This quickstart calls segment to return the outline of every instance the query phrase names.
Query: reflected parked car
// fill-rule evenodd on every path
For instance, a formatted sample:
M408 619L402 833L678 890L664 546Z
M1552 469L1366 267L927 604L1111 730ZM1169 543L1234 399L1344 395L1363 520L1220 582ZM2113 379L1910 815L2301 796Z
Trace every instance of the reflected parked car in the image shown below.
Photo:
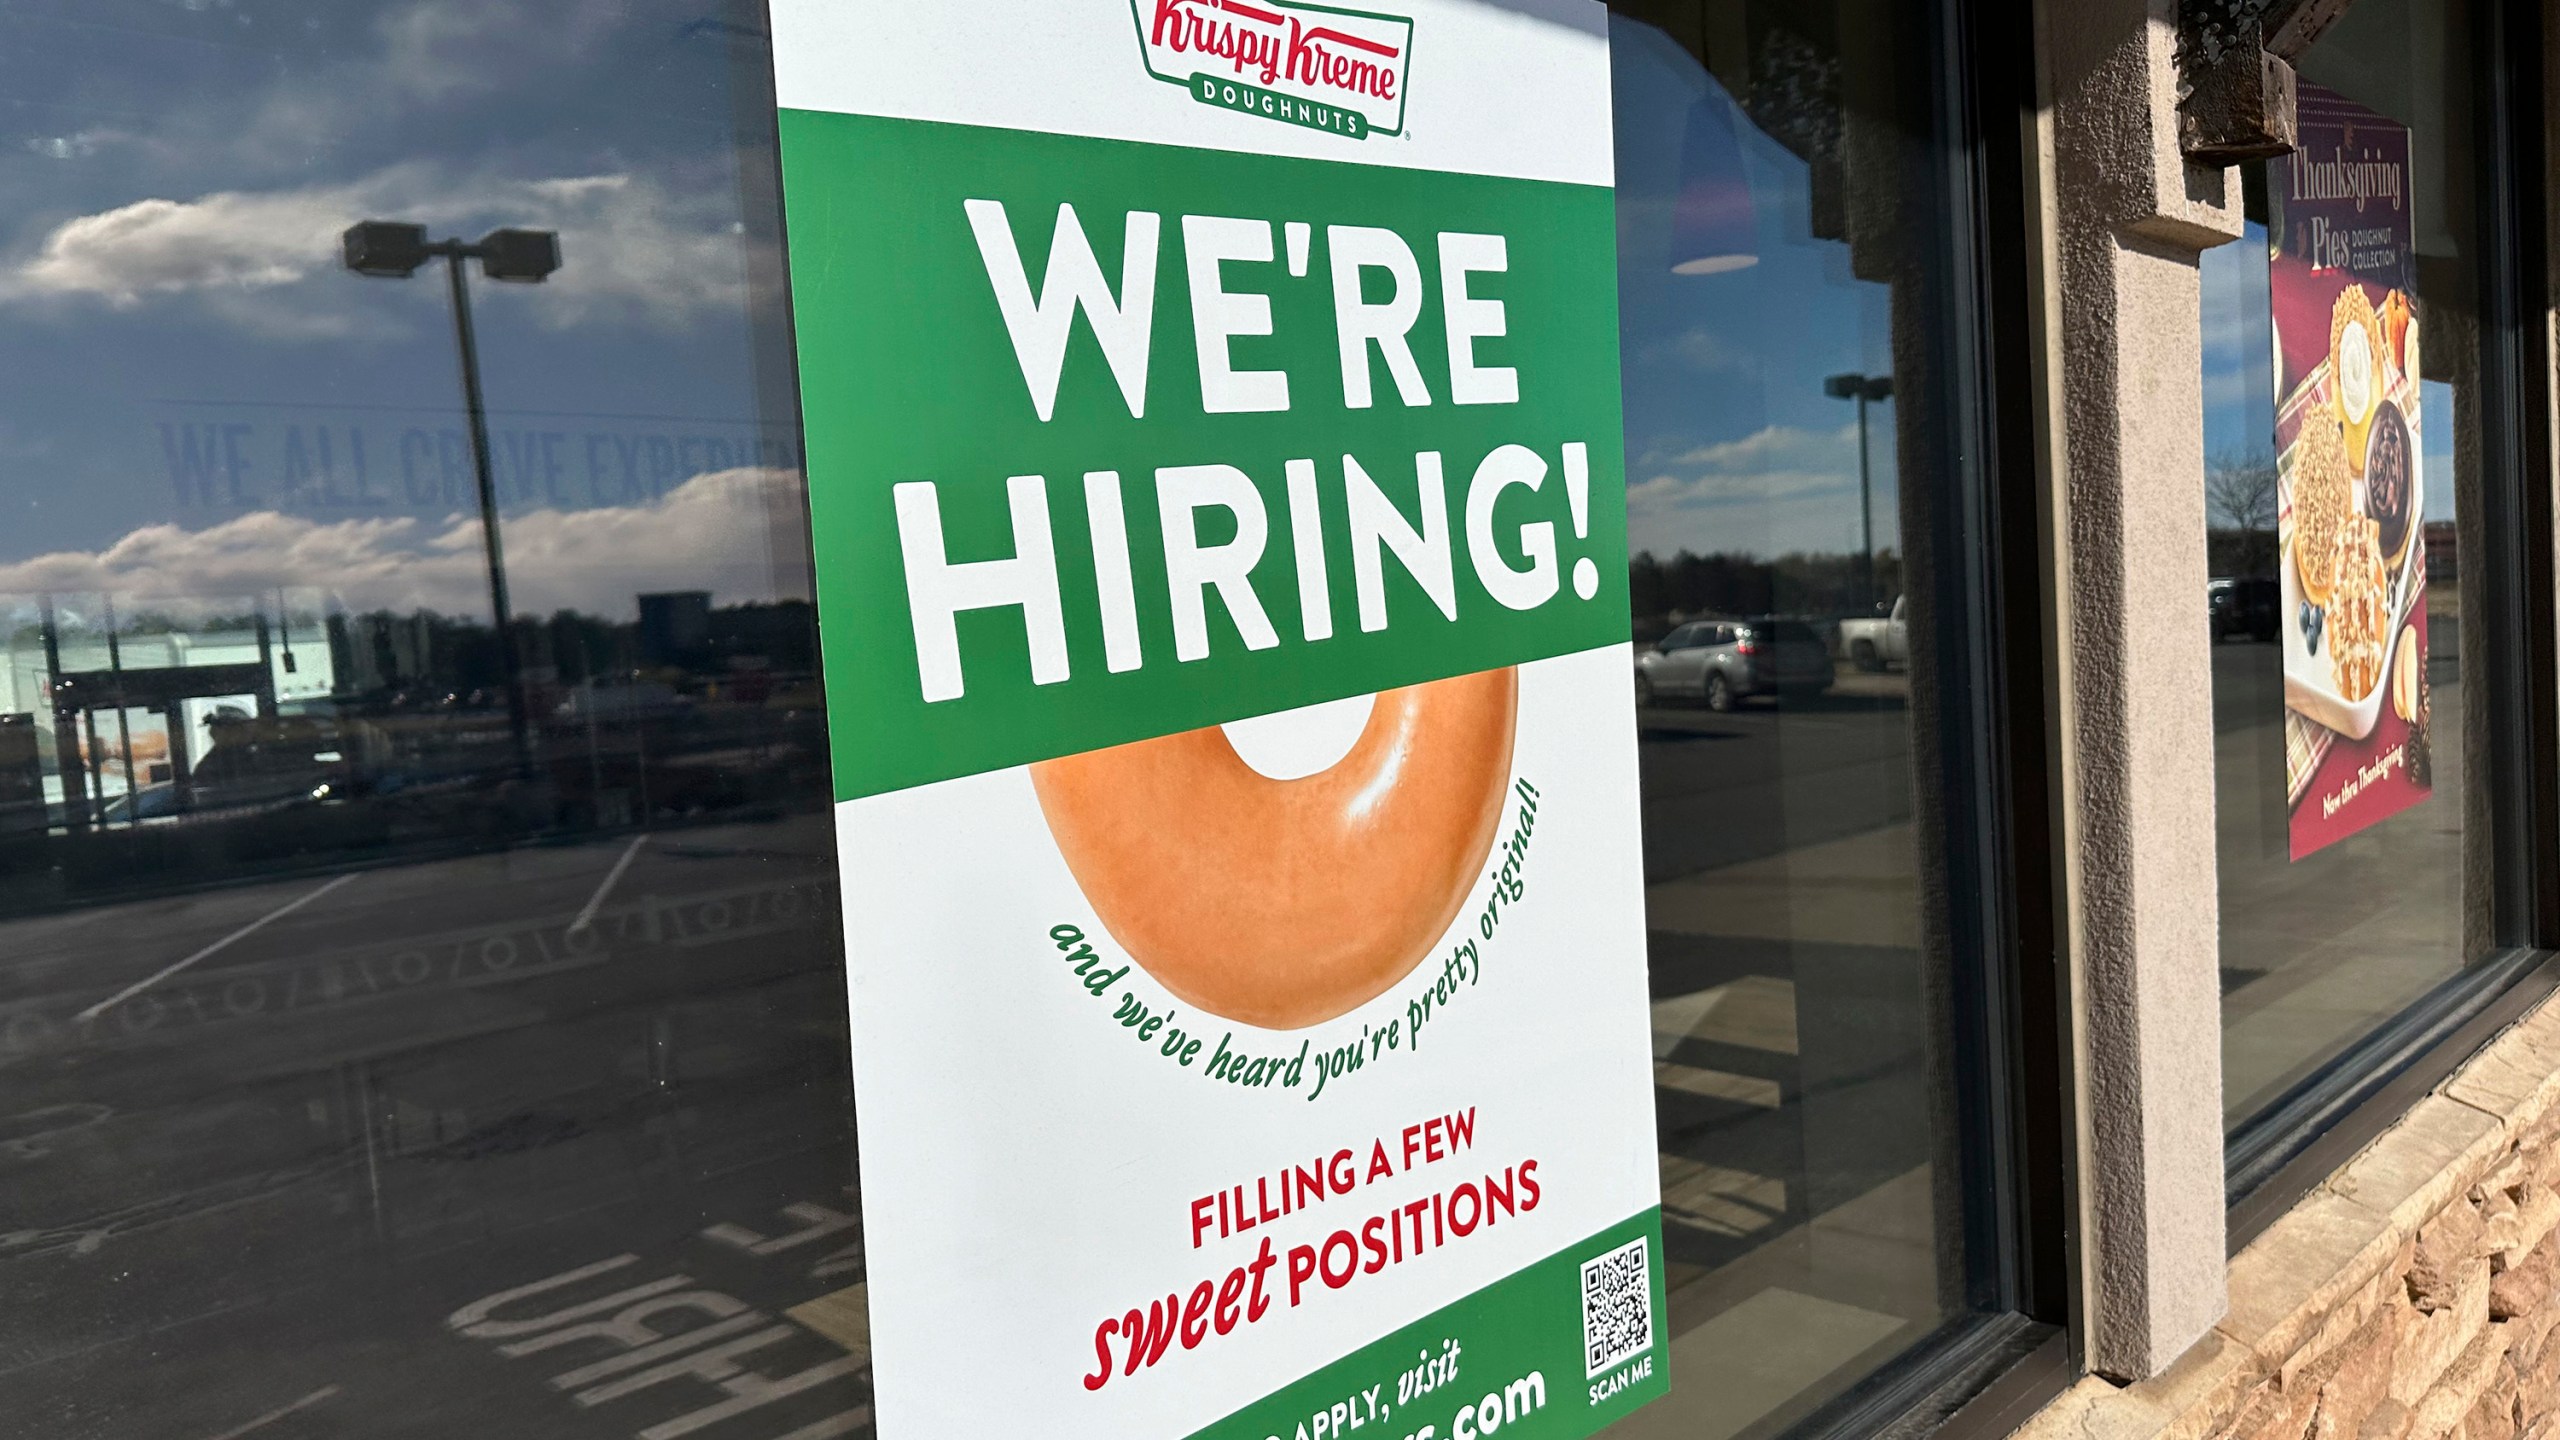
M169 818L182 813L177 786L163 780L149 784L132 793L118 795L107 801L101 813L107 825L123 825Z
M1675 629L1638 656L1635 682L1639 706L1671 698L1697 699L1714 711L1730 710L1743 699L1756 696L1809 697L1829 690L1835 673L1829 650L1819 633L1803 621L1769 617L1690 622Z
M2239 634L2256 641L2271 641L2277 638L2281 605L2278 581L2264 577L2213 578L2207 587L2211 638L2217 643Z
M1897 596L1888 609L1880 604L1876 616L1843 618L1839 626L1840 650L1862 671L1879 672L1896 665L1907 666L1909 661L1907 598Z

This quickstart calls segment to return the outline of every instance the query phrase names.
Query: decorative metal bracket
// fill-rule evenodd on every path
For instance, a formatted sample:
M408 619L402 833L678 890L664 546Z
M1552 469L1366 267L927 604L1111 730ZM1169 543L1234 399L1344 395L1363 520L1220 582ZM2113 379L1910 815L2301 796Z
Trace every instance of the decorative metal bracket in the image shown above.
M2290 153L2297 143L2294 60L2347 9L2350 0L2180 0L2178 46L2180 144L2187 160L2202 165L2221 166Z

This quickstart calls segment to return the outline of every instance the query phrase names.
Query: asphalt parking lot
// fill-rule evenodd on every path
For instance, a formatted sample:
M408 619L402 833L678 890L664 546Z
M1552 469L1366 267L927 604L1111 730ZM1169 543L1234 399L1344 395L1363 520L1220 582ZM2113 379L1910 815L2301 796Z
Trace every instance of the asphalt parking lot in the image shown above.
M721 1423L721 1436L839 1435L869 1426L858 1299L861 1277L831 830L816 814L242 886L0 925L0 1243L0 1385L20 1433L66 1437L577 1436L675 1435ZM652 1326L670 1333L707 1319L732 1325L739 1349L729 1373L614 1366ZM619 1337L524 1323L640 1287L628 1303L695 1296ZM456 1315L532 1285L491 1312L504 1334L476 1335ZM757 1377L815 1377L769 1397L746 1387Z
M0 1276L14 1302L0 1318L0 1388L32 1435L186 1440L317 1440L324 1435L810 1439L869 1432L868 1372L832 829L818 812L235 885L0 922ZM1667 918L1655 933L1657 1014L1685 1016L1726 995L1788 997L1787 1004L1680 1020L1664 1052L1691 1080L1663 1093L1667 1157L1720 1178L1712 1195L1685 1179L1674 1198L1728 1218L1678 1238L1690 1275L1712 1274L1907 1170L1922 1105L1916 950L1769 922L1818 902L1818 857L1906 843L1912 796L1900 676L1856 676L1823 699L1720 713L1668 705L1638 714L1649 884L1667 907L1706 894L1706 920ZM649 1337L717 1323L736 1355L689 1370L648 1355ZM1888 931L1915 907L1908 863L1852 896Z

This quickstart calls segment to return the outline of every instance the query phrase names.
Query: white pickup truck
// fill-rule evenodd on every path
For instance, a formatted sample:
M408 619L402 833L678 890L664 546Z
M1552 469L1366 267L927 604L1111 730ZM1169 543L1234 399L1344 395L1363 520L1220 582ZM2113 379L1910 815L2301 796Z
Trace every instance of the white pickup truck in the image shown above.
M1897 597L1886 617L1843 619L1839 625L1841 653L1860 670L1872 672L1884 670L1891 665L1908 665L1907 597Z

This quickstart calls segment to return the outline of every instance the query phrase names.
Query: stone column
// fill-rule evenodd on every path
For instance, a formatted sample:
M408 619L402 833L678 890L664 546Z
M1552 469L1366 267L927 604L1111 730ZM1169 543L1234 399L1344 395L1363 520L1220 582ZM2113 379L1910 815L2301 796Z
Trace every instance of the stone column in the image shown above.
M2190 168L2178 151L2174 0L2041 0L2038 18L2043 105L2037 126L2046 416L2059 814L2075 1001L2081 1267L2088 1365L2102 1375L2131 1380L2155 1374L2211 1328L2226 1306L2211 680L2207 624L2198 255L2242 231L2237 172Z

